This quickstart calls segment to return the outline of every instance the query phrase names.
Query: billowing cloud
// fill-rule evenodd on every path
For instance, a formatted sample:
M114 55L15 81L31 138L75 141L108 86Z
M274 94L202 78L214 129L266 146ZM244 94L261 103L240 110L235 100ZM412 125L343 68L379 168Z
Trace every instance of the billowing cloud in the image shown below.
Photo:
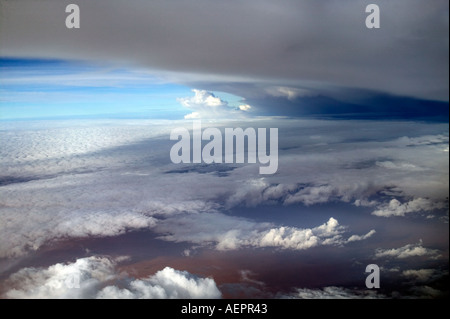
M162 221L155 227L155 231L163 234L159 238L169 241L180 242L188 242L203 245L212 245L219 251L234 250L246 247L251 247L258 248L269 247L281 249L298 250L303 250L318 246L327 245L341 246L350 240L344 239L343 234L347 231L345 226L339 225L338 221L332 217L325 223L316 227L310 228L302 228L282 226L278 227L270 223L257 223L247 219L228 216L216 213L202 213L194 215L179 215L173 218L168 218ZM366 236L361 236L359 240L365 239L371 236L375 231L371 231Z
M436 259L441 256L439 250L431 249L422 246L422 240L417 244L408 244L399 248L387 249L382 249L380 248L375 251L375 258L384 258L386 257L391 258L402 259L406 258L415 257L427 256L432 259Z
M209 119L241 117L245 115L245 111L251 110L251 105L243 104L236 108L229 106L228 102L216 97L213 93L202 90L193 89L194 95L193 97L183 98L179 98L178 101L185 107L193 112L185 116L185 119L189 119L204 118Z
M77 259L74 263L66 264L62 264L58 263L47 268L24 268L10 276L5 287L11 287L4 293L3 297L8 298L18 298L22 299L27 298L37 299L68 298L94 298L101 284L106 282L115 278L116 274L114 270L114 261L107 258L95 257Z
M3 298L17 298L21 299L30 298L34 299L73 298L110 298L156 299L169 298L173 299L186 298L220 298L221 294L212 278L200 278L185 271L180 271L167 267L151 276L141 279L130 278L127 274L118 272L115 267L117 263L115 260L104 257L89 257L78 259L73 263L65 264L56 264L47 268L25 268L11 275L7 281L7 291L3 293Z
M201 299L216 299L222 296L214 280L210 278L199 278L185 271L178 271L169 267L167 267L162 270L157 272L156 274L145 279L136 279L130 282L128 288L119 288L116 286L108 286L104 288L97 294L97 298L118 299L186 299L190 298Z

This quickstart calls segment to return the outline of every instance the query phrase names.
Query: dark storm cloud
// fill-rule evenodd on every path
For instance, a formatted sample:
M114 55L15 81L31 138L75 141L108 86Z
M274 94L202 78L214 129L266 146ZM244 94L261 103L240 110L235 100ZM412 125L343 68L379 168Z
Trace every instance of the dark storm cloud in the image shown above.
M328 93L344 88L356 88L418 98L448 101L448 1L375 1L381 9L381 28L368 30L365 25L365 6L374 1L254 1L137 1L76 1L81 11L81 29L67 29L64 22L66 17L65 8L69 1L11 1L1 0L1 12L0 55L5 56L18 56L127 62L168 74L175 80L190 83L194 81L221 82L260 83L275 96L288 92L290 88L298 93L309 95ZM288 90L273 88L274 84L284 83ZM296 95L286 93L289 99Z
M401 119L422 120L446 122L449 116L448 102L426 100L359 89L338 88L306 86L275 86L260 84L256 85L248 83L213 83L199 82L192 85L214 91L223 91L245 97L245 103L253 106L258 115L269 116L308 116L342 118L373 119Z

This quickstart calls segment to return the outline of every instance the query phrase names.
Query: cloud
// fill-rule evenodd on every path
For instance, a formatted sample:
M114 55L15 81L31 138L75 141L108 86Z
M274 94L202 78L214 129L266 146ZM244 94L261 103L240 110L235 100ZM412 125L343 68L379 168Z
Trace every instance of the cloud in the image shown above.
M374 230L370 230L368 233L362 236L357 235L353 235L346 241L350 242L364 240L368 238L369 238L377 232Z
M240 271L241 279L242 281L250 284L254 284L260 286L264 286L265 284L264 282L253 279L251 277L255 275L251 270L242 270Z
M266 92L272 96L285 98L291 101L293 101L300 97L309 97L317 95L317 93L313 93L313 92L306 89L296 88L290 87L286 87L280 86L282 87L271 87L266 89Z
M289 294L278 294L277 297L283 299L389 299L393 298L398 299L415 299L419 298L426 299L430 299L441 298L445 296L447 292L432 287L427 285L419 286L416 285L403 292L393 291L389 294L379 293L376 289L368 290L357 288L351 288L332 286L325 287L320 289L300 288L296 288L295 291Z
M422 246L422 240L417 244L408 244L399 248L388 249L384 249L378 248L375 252L375 258L390 258L403 259L412 257L416 257L427 256L432 259L436 259L441 256L439 250L430 249Z
M425 286L420 286L414 287L410 290L416 295L414 296L424 299L435 299L445 297L448 293L448 291L442 291L438 289L431 287L427 285L423 285Z
M411 269L407 270L404 270L402 273L403 276L414 279L417 281L421 282L425 282L430 280L436 272L436 270L434 269L420 269L418 270Z
M3 127L8 137L1 140L2 185L0 191L3 205L0 209L0 228L3 235L0 244L0 257L18 257L38 249L48 243L75 237L117 236L136 229L153 229L160 222L161 216L180 215L181 220L198 220L196 213L213 212L244 206L255 207L259 205L314 205L333 202L360 203L360 207L378 205L377 209L391 215L415 210L444 207L448 193L448 156L442 150L449 138L440 133L448 129L446 125L401 122L393 125L375 121L351 122L304 120L246 120L242 122L220 122L219 126L278 126L280 133L279 171L276 176L259 178L252 165L220 166L177 166L170 163L168 138L171 128L191 124L184 121L173 122L137 120L117 121L31 121L25 129L20 123L4 122ZM278 245L266 239L266 245L293 247L305 244L293 239L305 233L301 229L278 223L256 225L253 221L236 219L221 230L221 238L215 235L201 242L211 240L223 250L242 246L244 238L252 246L262 246L255 240L252 244L243 234L255 231L260 240L269 230L281 240ZM389 158L391 162L408 162L425 170L409 171L399 168L387 168L376 165L380 158ZM381 204L386 197L403 203L391 209L385 204ZM216 225L214 218L225 222L222 213L203 218ZM169 235L173 229L180 235L176 222L172 225L163 224ZM354 130L360 132L360 141L354 141ZM433 213L440 220L442 215L438 211ZM306 236L312 243L317 239ZM189 242L189 235L182 235Z
M22 216L14 218L10 214L8 218L3 214L3 218L9 219L8 223L0 228L4 233L8 232L10 235L2 239L0 246L0 257L17 257L22 256L30 251L35 251L47 243L68 238L103 237L117 236L132 230L151 228L155 225L155 219L138 213L126 212L115 213L97 212L88 212L74 212L57 216L45 215L37 216L26 211ZM21 229L16 231L17 227Z
M273 228L264 233L261 234L259 239L255 242L261 247L281 247L285 249L290 249L301 250L306 249L320 245L338 245L342 243L342 239L341 234L343 233L344 227L340 226L337 220L331 217L326 223L311 229L299 229L291 227L285 227Z
M281 295L280 298L285 299L285 298L290 299L384 299L388 297L378 293L374 290L370 290L352 289L342 287L330 286L320 289L298 288L297 287L296 292L289 294L285 295Z
M241 106L240 104L238 108L242 111L249 111L252 107L250 105L246 104L242 104Z
M294 194L290 195L289 194L285 200L285 203L288 204L302 203L306 205L311 205L328 202L334 197L335 198L339 197L338 189L330 185L322 185L318 186L306 187Z
M393 169L415 170L421 170L421 168L409 163L396 163L389 161L379 161L381 162L376 162L376 166L377 165L384 168Z
M193 89L194 95L193 97L185 98L179 98L178 100L181 105L193 111L193 112L185 116L185 119L210 118L216 119L219 118L233 118L245 115L245 112L251 109L251 105L241 105L237 108L234 108L228 105L228 102L216 97L213 93L202 90Z
M8 290L4 293L3 297L17 299L39 299L43 298L48 299L58 298L67 299L107 298L112 299L117 298L148 299L213 298L220 298L221 294L212 278L199 278L185 271L180 271L167 267L146 278L140 279L130 278L127 274L118 272L115 267L118 261L104 257L88 257L77 259L74 263L64 264L56 264L47 268L25 268L11 275L7 281Z
M402 204L401 202L394 198L387 204L380 205L377 210L373 211L372 215L383 217L401 216L405 216L407 214L421 212L431 212L440 209L444 209L446 206L444 202L434 202L428 199L422 198L416 198L408 202Z
M134 230L148 230L141 236L158 237L178 256L187 248L192 262L205 250L213 249L217 255L245 253L246 249L270 254L274 251L284 256L312 249L315 255L324 249L345 246L344 252L367 255L364 239L380 248L372 253L380 258L391 258L393 268L399 263L415 263L418 259L432 259L446 252L445 229L439 222L441 211L434 212L435 220L425 220L426 216L405 220L405 225L399 229L386 220L369 214L394 198L403 204L422 197L431 203L445 202L448 195L448 153L442 151L448 142L446 134L449 125L411 122L293 120L289 119L246 119L217 123L218 127L241 126L278 127L280 134L280 168L276 175L260 178L256 167L249 164L228 166L178 165L171 163L169 156L171 127L192 126L189 121L110 120L106 121L64 122L30 121L26 127L20 123L4 122L0 151L0 159L6 183L0 187L1 206L0 215L2 265L16 263L7 271L15 271L19 259L9 259L23 256L23 267L27 267L27 260L60 251L66 242L72 245L72 238L119 236ZM94 287L92 298L105 288L104 294L138 296L149 294L142 286L163 286L141 277L131 278L118 276L120 280ZM436 246L424 248L422 243L391 249L390 240L419 235ZM410 163L422 170L406 170L401 167L382 167L376 163L387 161L394 163ZM88 240L83 240L91 251L97 251ZM98 238L95 243L106 244L110 241ZM429 267L415 264L404 269ZM41 281L44 287L47 279L53 277L48 274ZM372 218L378 225L367 226ZM131 281L144 281L131 286Z
M138 279L131 281L128 288L119 288L116 286L108 286L104 288L97 294L97 298L118 299L216 299L222 296L213 279L209 278L199 278L185 271L178 271L170 267L166 267L154 275L142 280Z
M35 57L128 62L142 65L150 69L171 74L178 72L174 77L191 83L200 77L210 82L247 83L269 83L268 88L279 82L288 84L275 86L291 87L290 82L302 83L301 88L354 87L395 94L448 101L448 1L437 1L431 8L420 0L380 1L382 27L374 31L366 28L364 22L366 4L362 2L357 4L328 1L326 7L314 2L285 0L275 4L270 0L225 4L202 0L192 4L158 0L150 3L136 0L129 4L79 0L82 19L80 29L70 31L64 26L65 4L53 1L22 1L2 2L1 56L30 56L31 52ZM111 17L127 23L111 23ZM412 68L417 76L410 76ZM416 26L421 26L419 35Z
M193 215L179 215L173 218L170 217L158 223L154 230L162 234L159 238L164 240L178 242L187 242L200 245L211 246L220 251L235 250L243 248L262 248L267 247L291 250L302 250L325 245L340 246L348 242L343 236L347 227L339 225L338 221L332 217L324 224L311 228L302 228L283 226L276 226L270 223L259 223L243 218L228 216L217 213L202 213ZM371 231L367 235L360 237L359 241L370 237L375 231Z
M94 298L101 284L113 279L116 275L114 271L114 261L106 258L96 257L77 259L74 263L66 264L62 264L58 263L47 268L24 268L17 272L11 275L7 281L6 287L11 287L2 295L6 298L21 299L28 298L32 299L75 298Z

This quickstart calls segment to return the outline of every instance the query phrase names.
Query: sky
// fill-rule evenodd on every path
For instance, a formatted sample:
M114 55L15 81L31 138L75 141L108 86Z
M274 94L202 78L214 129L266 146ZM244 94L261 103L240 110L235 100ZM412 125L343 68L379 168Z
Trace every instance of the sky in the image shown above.
M76 1L80 9L80 28L65 27L67 1L0 1L0 298L7 298L345 298L448 298L449 80L448 1L376 1L380 9L380 29L368 29L365 24L367 1L201 1ZM277 128L278 165L275 174L260 174L260 163L174 163L169 155L175 143L170 133L184 127L195 140L194 126L200 121L204 130L223 134L230 128ZM381 274L381 289L369 289L365 284L368 264L378 264Z

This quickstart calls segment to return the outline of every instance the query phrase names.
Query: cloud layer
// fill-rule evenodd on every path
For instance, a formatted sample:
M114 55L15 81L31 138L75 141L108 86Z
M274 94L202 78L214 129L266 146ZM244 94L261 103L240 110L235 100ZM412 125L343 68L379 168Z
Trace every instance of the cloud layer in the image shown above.
M173 79L193 83L201 81L211 83L263 83L266 89L276 87L271 92L293 98L300 95L330 94L343 87L373 90L393 94L448 101L448 1L435 1L432 7L420 0L378 1L381 11L381 28L368 30L365 25L366 3L326 1L326 5L308 1L285 0L275 3L269 0L240 3L220 3L203 0L190 3L179 1L134 1L125 5L119 2L79 0L81 23L80 29L66 29L65 24L65 3L50 0L39 1L2 1L1 55L72 59L127 62L165 73Z
M379 231L369 226L359 229L356 234L349 228L345 238L343 227L336 222L341 218L332 212L306 227L300 224L287 224L272 215L261 221L227 215L226 211L241 207L274 206L293 207L297 205L311 207L339 202L354 206L362 211L377 212L376 216L408 218L412 216L431 219L444 218L448 207L448 136L443 133L449 126L439 124L359 122L280 120L253 120L216 123L218 127L279 127L280 136L279 169L276 175L260 178L254 165L175 165L170 162L170 129L179 126L193 127L191 122L125 121L57 122L31 122L25 129L18 123L5 123L7 138L1 140L2 160L0 226L3 237L0 246L0 257L19 257L52 242L73 238L116 236L132 230L151 229L167 240L190 242L225 250L243 247L265 247L299 249L330 244L337 245L367 239ZM360 132L355 141L354 131ZM389 162L393 165L378 165Z

